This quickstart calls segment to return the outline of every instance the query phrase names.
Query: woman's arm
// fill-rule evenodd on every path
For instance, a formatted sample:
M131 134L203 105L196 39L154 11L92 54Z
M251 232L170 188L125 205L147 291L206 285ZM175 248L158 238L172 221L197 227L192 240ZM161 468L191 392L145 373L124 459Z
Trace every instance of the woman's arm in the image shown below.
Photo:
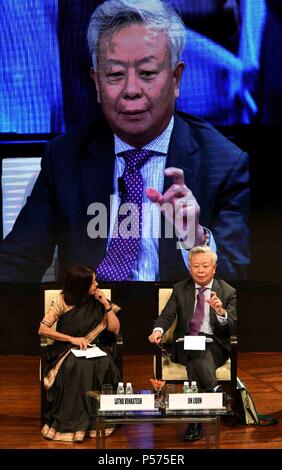
M108 332L109 331L115 333L119 333L120 329L120 324L119 320L113 310L109 310L106 315L107 325Z
M58 341L67 342L77 346L81 349L87 349L87 342L86 338L82 337L75 337L59 332L52 328L52 327L58 320L66 311L66 305L63 300L62 293L53 300L50 307L48 311L41 322L38 332L39 335L53 339Z
M105 310L105 318L107 323L107 327L108 331L115 333L119 333L120 327L120 323L116 315L112 309L111 303L109 301L106 297L103 291L99 289L96 289L95 294L95 298L104 306Z
M74 345L79 346L80 349L86 349L87 347L87 340L83 337L74 337L58 332L52 328L48 326L41 322L38 332L39 335L43 336L59 341L65 342L69 342Z

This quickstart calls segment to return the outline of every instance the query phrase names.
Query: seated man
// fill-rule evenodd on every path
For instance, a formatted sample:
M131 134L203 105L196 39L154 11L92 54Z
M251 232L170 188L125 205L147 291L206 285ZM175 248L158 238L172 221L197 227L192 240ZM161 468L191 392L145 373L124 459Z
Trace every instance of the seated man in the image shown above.
M191 249L189 253L191 277L175 284L170 299L154 325L154 329L149 338L150 342L158 344L161 340L162 335L172 324L177 316L177 322L174 334L174 349L173 361L186 365L189 381L196 381L200 391L217 391L218 387L215 370L224 364L229 357L230 347L230 337L234 332L236 325L236 294L235 289L225 282L214 278L216 268L217 256L210 247L200 246ZM206 349L202 351L184 351L183 342L175 342L179 338L187 335L204 335L213 341L206 343ZM184 439L190 441L199 439L201 435L201 425L192 423L187 428Z

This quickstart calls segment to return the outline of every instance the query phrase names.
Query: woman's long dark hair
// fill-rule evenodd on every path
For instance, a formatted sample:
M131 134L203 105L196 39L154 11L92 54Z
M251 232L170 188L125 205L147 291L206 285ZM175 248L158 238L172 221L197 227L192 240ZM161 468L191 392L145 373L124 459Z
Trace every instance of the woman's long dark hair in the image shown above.
M78 305L84 301L87 298L90 287L93 281L93 271L89 266L76 264L71 267L67 272L63 283L63 287L62 291L64 298L66 304L71 306Z

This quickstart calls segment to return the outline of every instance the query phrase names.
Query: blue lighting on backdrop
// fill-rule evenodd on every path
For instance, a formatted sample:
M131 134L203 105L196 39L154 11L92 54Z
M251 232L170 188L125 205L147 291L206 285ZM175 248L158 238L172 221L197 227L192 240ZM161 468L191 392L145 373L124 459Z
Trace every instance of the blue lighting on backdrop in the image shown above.
M95 117L99 110L95 98L95 91L89 75L90 60L86 44L86 30L91 13L99 2L94 0L0 0L0 82L1 86L0 103L0 132L37 133L61 132L84 120ZM262 45L267 43L263 34L269 31L268 24L271 17L267 0L228 0L224 2L187 0L170 0L181 12L187 28L187 43L184 55L186 67L182 83L181 95L177 103L178 109L204 118L216 125L249 124L263 119L261 110L265 92L265 84L261 82L263 75ZM270 114L267 122L271 122Z

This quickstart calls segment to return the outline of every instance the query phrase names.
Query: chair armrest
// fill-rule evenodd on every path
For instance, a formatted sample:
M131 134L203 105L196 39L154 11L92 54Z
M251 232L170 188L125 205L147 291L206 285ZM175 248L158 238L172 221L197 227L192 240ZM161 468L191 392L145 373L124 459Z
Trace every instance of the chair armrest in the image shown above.
M231 367L230 373L231 377L231 384L230 389L232 401L231 402L231 407L233 414L234 415L230 417L230 423L234 425L237 423L236 413L237 411L237 392L236 388L237 380L237 343L238 345L237 337L236 335L232 335L230 339L230 343L231 349L230 353Z
M47 337L43 336L40 336L40 347L46 347L48 343L47 341Z
M237 336L238 335L231 335L230 339L231 347L233 346L231 345L237 346L238 341Z
M40 360L39 373L40 377L41 399L41 420L42 426L44 423L44 414L46 410L47 402L47 393L44 388L44 381L43 372L45 368L47 361L47 347L48 345L47 338L43 336L40 336Z
M163 358L165 356L171 356L173 351L173 346L172 342L161 342L160 344Z
M114 358L118 367L120 371L121 378L122 380L123 374L123 337L121 333L116 333L115 336L115 342L114 346L113 351Z
M156 377L154 377L158 380L162 380L163 373L162 370L162 361L164 357L168 357L171 356L172 352L172 345L169 343L163 343L161 342L159 346L156 346L155 361L155 373Z
M123 345L123 337L121 333L117 333L115 334L116 340L116 344Z
M236 335L232 335L230 339L230 343L231 349L230 353L231 367L231 380L233 386L235 382L236 384L237 376L237 343L238 345L237 337Z
M40 363L41 361L40 368L40 378L41 382L43 380L42 373L45 367L47 360L47 350L48 342L46 337L42 336L40 336Z

